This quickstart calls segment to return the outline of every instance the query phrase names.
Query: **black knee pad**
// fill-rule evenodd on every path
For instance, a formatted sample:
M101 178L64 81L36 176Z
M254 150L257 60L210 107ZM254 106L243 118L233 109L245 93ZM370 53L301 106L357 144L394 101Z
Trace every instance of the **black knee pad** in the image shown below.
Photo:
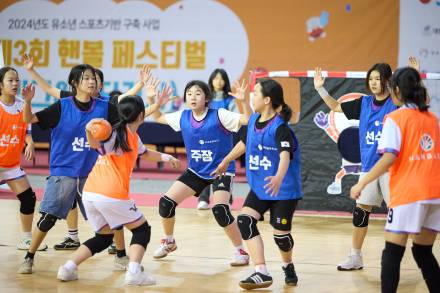
M237 217L237 223L243 240L249 240L256 236L260 235L260 234L257 227L257 220L251 216L246 214L242 214Z
M37 226L39 230L46 233L47 232L54 226L58 218L55 216L50 214L44 213L42 213L42 215L40 219L37 223Z
M144 248L145 249L150 241L151 233L151 228L148 223L147 221L138 227L131 230L132 234L132 238L130 244L130 245L137 244L143 246Z
M233 223L234 222L234 218L232 214L231 213L229 205L225 204L216 204L212 209L212 211L217 222L221 227L226 227Z
M405 251L405 247L390 242L386 242L385 247L382 253L381 266L381 282L382 292L396 292L400 277L400 264Z
M159 213L161 217L166 218L171 218L175 216L175 210L177 206L177 203L172 199L165 195L164 196L160 198L159 205Z
M93 255L102 251L109 247L112 244L113 240L113 234L103 234L95 233L95 237L89 239L83 243L91 252L92 254Z
M355 207L353 211L353 225L356 227L367 227L369 222L369 218L370 212L367 211L358 207Z
M294 241L292 236L289 232L288 234L280 235L274 235L274 238L275 242L281 251L287 252L291 250L294 246Z
M28 188L28 189L21 193L17 195L18 200L19 198L20 204L20 213L27 215L33 214L35 209L36 199L35 193L33 192L32 188Z

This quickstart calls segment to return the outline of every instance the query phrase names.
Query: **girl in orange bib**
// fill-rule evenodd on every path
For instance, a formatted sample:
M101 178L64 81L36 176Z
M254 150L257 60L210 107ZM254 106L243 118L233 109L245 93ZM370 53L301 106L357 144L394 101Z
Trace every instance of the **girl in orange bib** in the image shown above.
M440 134L438 118L432 113L428 111L427 98L427 92L421 81L418 71L412 68L406 67L397 70L392 76L390 89L394 103L401 108L386 116L381 138L378 145L378 152L383 154L381 158L366 176L361 179L351 190L351 197L358 198L364 186L390 169L390 202L385 236L386 242L382 255L382 269L381 274L382 292L396 292L399 283L400 263L404 253L407 240L410 233L413 240L412 253L430 292L440 292L440 270L439 265L432 252L433 244L440 229Z
M80 247L64 265L59 268L57 278L63 281L77 280L77 266L91 256L109 247L112 243L114 230L122 226L132 231L133 235L130 245L129 252L130 260L125 278L126 285L155 285L155 280L145 272L140 264L144 255L147 246L150 240L151 230L147 221L136 206L134 200L129 198L129 186L131 173L139 156L155 162L163 161L170 162L175 168L179 167L179 161L172 156L151 150L145 148L136 132L139 126L143 123L145 111L142 99L137 96L129 96L120 101L117 107L121 119L120 123L114 126L114 130L110 137L104 143L100 143L91 136L90 129L95 119L91 120L86 127L87 138L91 147L97 149L100 155L96 163L88 177L83 190L83 201L89 221L96 233L94 237L84 242Z
M31 231L36 200L35 194L30 185L25 173L20 166L20 157L24 148L26 160L31 160L34 154L34 144L32 139L30 126L23 121L23 100L16 97L19 89L20 80L17 72L14 68L8 67L4 67L0 69L0 185L6 183L9 187L16 195L20 202L20 215L22 230L22 239L17 245L17 249L24 250L29 249L32 236ZM35 92L33 85L29 85L22 90L22 96L33 96ZM38 249L43 250L47 249L47 245L43 244Z

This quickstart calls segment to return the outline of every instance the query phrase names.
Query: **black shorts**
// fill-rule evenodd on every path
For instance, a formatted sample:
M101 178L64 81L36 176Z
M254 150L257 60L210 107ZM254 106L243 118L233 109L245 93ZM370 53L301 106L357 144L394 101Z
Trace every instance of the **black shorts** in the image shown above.
M232 181L233 176L227 175L213 179L205 179L200 177L188 168L177 180L181 182L189 187L195 191L195 196L198 197L201 192L202 192L204 188L212 184L213 192L219 190L223 190L231 193Z
M244 207L248 207L253 209L261 215L263 215L266 211L270 209L270 223L272 227L278 230L286 231L290 231L292 226L292 219L293 215L298 203L298 199L286 200L263 200L259 199L255 193L251 190L247 196L243 205Z

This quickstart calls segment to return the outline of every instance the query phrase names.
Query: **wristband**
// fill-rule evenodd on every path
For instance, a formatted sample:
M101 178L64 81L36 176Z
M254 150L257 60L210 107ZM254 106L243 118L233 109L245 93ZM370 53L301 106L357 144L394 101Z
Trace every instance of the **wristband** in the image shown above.
M161 161L165 162L169 162L171 160L172 156L168 154L161 153Z

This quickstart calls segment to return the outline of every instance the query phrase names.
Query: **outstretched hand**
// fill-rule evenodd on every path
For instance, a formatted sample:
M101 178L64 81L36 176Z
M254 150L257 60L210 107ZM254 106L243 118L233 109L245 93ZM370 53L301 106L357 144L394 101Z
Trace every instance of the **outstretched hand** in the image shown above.
M316 67L315 69L314 80L314 86L316 90L324 85L325 80L326 79L322 77L322 71L320 67Z
M239 81L235 81L233 85L234 90L235 88L235 93L231 92L228 94L241 101L245 100L245 94L247 87L247 85L244 79L243 78L241 85Z

